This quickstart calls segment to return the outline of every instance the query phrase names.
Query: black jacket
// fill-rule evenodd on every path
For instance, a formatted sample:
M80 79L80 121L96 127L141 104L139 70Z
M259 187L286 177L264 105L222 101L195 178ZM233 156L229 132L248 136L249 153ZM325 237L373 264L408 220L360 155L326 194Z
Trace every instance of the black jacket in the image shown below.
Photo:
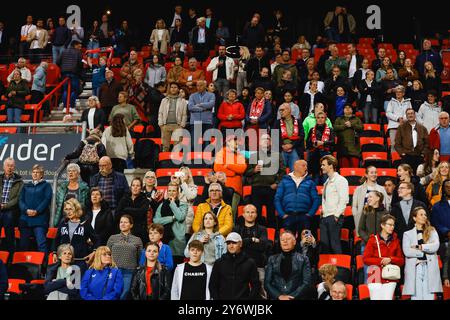
M94 128L97 128L103 131L104 129L104 125L108 123L107 122L105 114L103 110L104 109L97 109L99 108L95 109L94 118ZM88 120L89 108L83 111L80 122L84 122L85 121L89 126Z
M176 29L173 30L170 37L170 46L172 46L176 43L178 42L186 44L189 42L188 34L188 30L187 30L183 27L181 27L180 30Z
M85 257L91 253L93 249L96 249L99 245L99 240L92 227L91 224L82 218L81 222L76 229L71 240L69 236L69 229L68 220L64 220L60 223L54 243L53 251L56 252L57 247L62 244L70 244L73 246L75 255L74 256L75 259L81 259ZM91 246L88 242L89 239L92 244Z
M72 38L71 31L65 26L57 26L55 30L53 40L53 45L56 46L63 46L67 47L70 43Z
M67 288L66 279L61 279L55 280L57 276L58 269L61 265L59 261L58 263L48 266L45 279L44 288L44 294L49 294L54 291L59 291L68 295L70 300L80 300L79 291L78 289L71 289Z
M413 108L416 112L418 112L422 104L426 101L427 101L427 96L426 91L422 89L418 90L413 90L412 87L407 87L406 92L406 97L411 99L411 104Z
M71 48L65 49L62 53L57 63L59 65L61 69L61 73L69 73L81 76L81 74L83 66L82 59L82 55L81 51L72 47Z
M412 182L414 186L414 189L413 198L418 200L424 203L428 208L428 198L426 194L425 190L421 184L420 185L420 180L418 177L414 176L411 180L411 184ZM398 189L400 182L397 178L396 186L393 192L392 199L391 203L394 204L400 201L401 199L398 195Z
M265 37L265 30L263 26L259 22L256 26L252 26L250 22L247 22L247 23L244 27L242 35L242 40L243 44L247 46L250 50L255 49L256 45L261 45L264 43Z
M415 208L419 207L423 207L428 213L428 209L425 204L421 201L413 199L411 210L408 221L405 221L402 211L401 207L400 202L393 203L391 210L391 215L393 215L396 219L394 231L397 235L401 241L404 233L404 232L408 231L414 227L414 221L411 213Z
M147 215L150 207L150 203L146 196L142 193L133 201L130 193L126 193L119 203L116 212L116 229L119 225L119 222L121 217L126 214L132 216L134 221L133 234L141 238L144 243L148 242L147 223ZM120 233L119 229L115 230Z
M336 80L335 79L334 81L332 77L329 77L324 83L324 90L323 92L325 96L328 96L334 92L335 92L337 87L342 87L344 88L346 92L350 92L351 86L351 85L346 77L345 79L343 76L338 76Z
M360 94L359 105L360 108L363 109L365 105L367 98L368 95L370 95L372 100L372 106L374 105L379 109L381 109L382 105L380 100L381 96L381 85L374 80L371 85L371 87L368 86L366 81L365 80L361 80L357 85Z
M151 278L150 283L151 281L152 293L151 300L170 300L171 288L171 274L164 265L160 265L161 271L156 268L152 271ZM137 270L133 277L131 288L131 292L133 300L147 300L146 268L145 266L140 266Z
M248 83L252 83L254 81L260 76L260 72L263 67L264 67L268 68L269 72L269 78L271 78L271 68L269 59L264 56L260 59L259 59L255 57L250 58L246 65L244 69L246 71L246 75Z
M260 283L256 265L253 259L247 257L246 253L233 254L227 253L216 261L213 267L209 285L210 294L213 300L254 300L258 299L260 288Z
M3 300L4 296L4 295L7 291L8 287L8 281L7 270L5 265L1 259L0 262L0 301Z
M265 275L264 285L268 295L269 299L277 300L280 295L288 295L292 296L296 299L304 298L308 291L311 285L311 270L310 263L307 257L299 253L295 252L292 255L292 271L288 281L285 280L281 271L281 262L285 254L282 253L269 257Z
M267 91L268 90L274 91L274 84L270 77L266 77L264 78L259 75L253 80L253 81L250 88L250 94L253 96L256 88L260 87Z
M99 244L103 246L107 244L109 237L114 234L115 230L114 229L115 225L114 224L114 218L108 204L105 200L102 200L101 205L101 209L97 216L96 216L94 232L98 235ZM89 224L93 223L92 222L93 216L92 207L92 203L89 201L85 211L86 219Z
M206 47L210 50L214 49L215 41L215 35L211 29L205 27L205 33ZM197 26L192 29L192 43L194 50L197 50L199 45L198 40L199 27Z
M243 240L243 245L242 249L245 254L254 260L258 268L264 268L267 260L267 254L271 247L270 241L268 240L267 231L267 227L257 224L251 228L247 228L248 233L245 233L245 227L244 223L235 226L232 232L236 232L240 234ZM251 238L255 238L259 239L259 243L253 242Z
M311 105L311 94L306 92L300 97L299 102L302 122L310 114L309 110ZM325 110L327 110L328 101L327 100L324 94L320 92L317 92L314 96L314 100L313 105L320 102L320 103L324 104Z

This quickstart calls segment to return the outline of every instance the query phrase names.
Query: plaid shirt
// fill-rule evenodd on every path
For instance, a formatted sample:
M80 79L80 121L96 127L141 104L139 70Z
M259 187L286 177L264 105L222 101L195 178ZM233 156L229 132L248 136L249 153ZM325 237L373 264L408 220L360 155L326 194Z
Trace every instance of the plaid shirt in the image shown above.
M9 200L9 196L12 185L14 181L12 175L11 178L7 178L5 175L5 177L3 180L3 185L2 200L1 204L7 204Z
M100 176L99 183L98 181L98 186L102 192L103 198L109 205L112 208L116 208L117 204L114 193L113 179L112 175L110 175L107 177Z

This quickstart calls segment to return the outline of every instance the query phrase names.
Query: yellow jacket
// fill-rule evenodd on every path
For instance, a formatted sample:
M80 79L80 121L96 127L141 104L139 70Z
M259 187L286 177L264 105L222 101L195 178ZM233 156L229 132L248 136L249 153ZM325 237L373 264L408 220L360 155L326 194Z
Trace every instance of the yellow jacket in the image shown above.
M219 224L219 233L225 237L232 231L233 227L233 219L231 206L226 204L223 200L217 216ZM207 212L212 211L210 204L210 199L206 199L206 203L201 203L197 208L194 216L194 220L192 225L193 233L197 232L201 229L203 221L203 217Z

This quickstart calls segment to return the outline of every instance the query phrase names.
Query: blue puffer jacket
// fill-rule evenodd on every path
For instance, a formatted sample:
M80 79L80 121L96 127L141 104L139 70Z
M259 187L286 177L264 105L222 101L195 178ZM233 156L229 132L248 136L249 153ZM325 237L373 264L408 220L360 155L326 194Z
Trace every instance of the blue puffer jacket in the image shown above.
M51 202L52 196L52 188L50 184L44 180L43 180L35 185L31 182L24 185L20 194L19 207L21 212L20 219L22 223L29 227L48 227L49 221L50 212L49 207ZM28 216L26 212L29 209L37 211L37 215L33 217Z
M316 183L308 176L301 182L298 188L290 175L285 175L283 178L277 189L274 201L274 204L279 216L282 218L286 213L295 212L307 213L310 216L314 216L319 206L321 201L316 188Z
M102 270L89 269L84 275L81 282L80 293L83 300L119 300L124 285L121 271L117 268L110 268L108 267Z
M436 228L439 235L442 240L446 239L449 231L450 231L450 207L449 203L443 194L442 200L436 203L432 208L431 220L431 224Z

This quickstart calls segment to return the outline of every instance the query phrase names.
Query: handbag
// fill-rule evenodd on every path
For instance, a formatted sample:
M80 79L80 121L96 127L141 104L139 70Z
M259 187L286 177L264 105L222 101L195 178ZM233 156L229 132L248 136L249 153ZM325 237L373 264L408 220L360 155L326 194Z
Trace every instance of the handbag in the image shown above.
M396 265L390 264L388 264L382 268L382 278L386 280L400 280L401 276L400 267ZM375 237L377 244L378 249L379 257L382 258L381 254L380 247L377 235L375 235Z

